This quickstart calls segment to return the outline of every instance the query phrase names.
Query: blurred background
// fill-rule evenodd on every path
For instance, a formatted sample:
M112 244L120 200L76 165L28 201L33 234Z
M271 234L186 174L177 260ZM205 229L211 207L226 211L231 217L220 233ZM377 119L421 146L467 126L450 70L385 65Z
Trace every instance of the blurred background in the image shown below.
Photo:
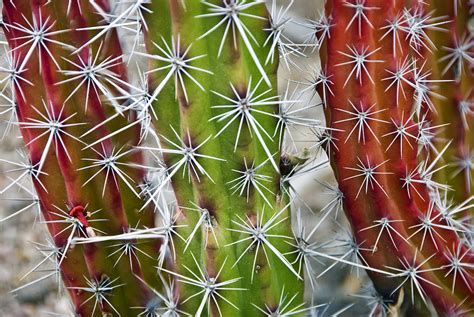
M41 247L32 241L45 241L46 229L37 217L38 211L34 198L25 191L10 190L7 195L2 195L0 202L0 220L24 208L28 209L7 221L0 223L0 317L45 316L71 316L67 297L58 292L56 275L47 270L36 271L24 277L28 273L44 259ZM338 264L317 279L313 290L309 284L306 293L307 303L326 304L314 311L314 316L330 316L338 312L340 316L368 316L372 308L373 298L366 292L367 279L362 271L357 273L351 268ZM326 164L322 167L306 173L292 180L292 185L307 205L300 208L301 220L306 223L318 223L321 217L321 212L336 198L330 186L335 186L334 176L329 166ZM280 67L279 88L281 94L307 88L319 67L319 60L316 47L308 45L300 45L301 54L291 54L290 59L290 69L282 62ZM311 43L311 21L317 20L320 16L323 0L295 0L287 12L288 24L284 35L290 43ZM0 189L5 188L11 181L11 177L15 178L15 173L7 172L13 167L5 162L18 160L23 144L16 127L9 125L10 115L6 105L0 108L0 137L5 136L0 143ZM334 255L343 255L348 250L343 248L350 242L346 229L347 225L343 212L336 209L324 221L313 238L322 245L328 242L340 242L341 249L332 251ZM324 126L324 118L319 97L309 88L306 93L296 95L304 101L295 106L304 108L304 117L319 119ZM291 151L303 152L312 150L317 139L314 131L298 129L292 132L294 143L290 142ZM288 8L289 0L269 1L268 7L279 12ZM323 261L312 263L315 272L322 272L333 263ZM328 158L321 151L312 166L318 166ZM125 47L133 41L131 35L123 34L121 38ZM10 129L14 130L4 136L4 130ZM119 4L115 10L121 10Z

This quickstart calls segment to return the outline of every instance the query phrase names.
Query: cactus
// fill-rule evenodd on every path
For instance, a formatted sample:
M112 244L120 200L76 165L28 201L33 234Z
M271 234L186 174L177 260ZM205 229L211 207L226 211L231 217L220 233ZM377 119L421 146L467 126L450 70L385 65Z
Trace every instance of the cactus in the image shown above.
M442 125L446 119L451 120L457 111L451 104L452 83L440 77L437 64L431 68L430 60L437 60L444 38L454 36L452 32L443 33L443 28L455 24L441 17L450 5L451 1L421 3L401 1L343 1L333 0L326 3L326 16L330 18L330 35L321 47L322 66L331 80L330 92L324 92L327 97L326 117L331 128L334 148L331 152L332 164L344 197L344 207L361 250L360 254L367 266L385 271L381 272L368 271L376 289L388 302L396 303L400 293L410 297L417 314L422 314L424 302L430 302L441 315L463 315L472 310L472 257L469 225L462 221L463 210L469 209L468 201L459 206L444 208L442 203L446 187L437 181L434 175L438 170L437 165L445 154L457 149L449 143L430 157L428 152L437 146L431 137L439 126L429 126L433 116L434 124ZM464 126L459 124L445 134L452 138ZM418 161L419 153L425 153L425 161ZM455 195L467 195L461 188ZM320 94L326 88L319 84ZM436 10L432 17L428 8ZM468 11L460 9L462 16Z
M11 49L11 89L15 100L19 126L29 153L26 171L32 178L44 220L53 239L51 260L55 260L56 274L61 274L64 283L73 300L76 313L85 316L94 316L107 313L133 314L133 307L146 306L153 294L146 285L137 282L137 276L147 280L152 285L160 285L155 273L153 257L159 244L157 240L139 244L131 241L79 246L73 241L76 237L89 238L104 234L121 234L140 226L154 227L154 211L149 208L137 215L136 210L141 208L141 200L132 183L139 182L144 176L142 153L133 149L139 142L139 128L130 129L129 135L111 135L110 131L127 123L122 116L98 128L92 128L109 116L114 106L122 106L113 99L126 89L127 76L122 60L122 54L117 34L111 30L107 38L71 55L75 48L87 40L89 34L79 29L99 22L98 10L108 10L105 2L97 5L72 3L54 1L47 4L37 1L4 2L4 31ZM96 147L86 146L98 138L104 138ZM102 99L104 93L110 100L106 102ZM130 293L122 291L125 284ZM124 112L126 116L135 114Z
M195 297L183 305L184 311L193 311L192 307L203 307L207 296L217 303L218 298L203 287L196 279L202 272L219 276L221 287L228 290L225 295L227 304L222 301L218 308L224 316L253 315L257 308L270 307L278 304L281 292L297 296L294 300L302 302L302 279L284 254L290 251L291 229L289 221L289 199L279 192L279 144L271 139L269 133L276 129L277 118L275 112L281 103L276 94L276 62L263 64L271 49L267 46L260 48L267 35L263 30L267 24L265 5L257 2L231 1L218 5L208 2L153 1L150 7L151 11L146 36L148 53L144 54L150 61L151 106L156 114L155 122L162 146L148 149L162 156L181 212L176 219L177 234L188 238L175 240L176 257L172 271L168 268L162 270L178 278L181 298ZM209 223L207 231L200 235L203 218ZM262 30L254 33L248 30Z
M468 25L470 14L468 1L368 0L327 0L319 20L295 21L287 15L294 1L280 8L276 1L242 0L138 0L132 1L82 0L4 0L2 25L6 41L5 87L0 94L9 104L10 117L6 133L18 127L27 151L18 153L23 161L1 160L14 175L1 194L17 189L31 196L32 203L0 220L1 224L35 206L51 237L37 246L45 258L24 276L54 269L14 290L19 291L52 276L59 280L72 301L74 316L309 316L358 314L354 303L332 309L318 300L318 279L340 264L368 273L373 286L368 293L354 295L370 304L370 316L433 314L463 316L472 312L473 281L471 164L469 127L473 112L470 101L471 41ZM311 222L303 214L313 209L295 186L299 178L328 165L322 153L326 152L339 184L318 183L331 197ZM278 68L303 71L297 61L318 50L323 67L307 81L300 82L278 95ZM305 93L320 94L327 124L307 114L318 105L305 104ZM307 42L298 43L285 30L295 24L309 29ZM311 147L301 149L294 130L311 132L317 139ZM347 236L325 237L319 231L335 220ZM351 229L338 222L340 209L344 209Z
M19 125L29 154L26 172L32 176L43 218L53 239L51 245L55 251L51 256L73 301L75 313L81 316L120 315L204 314L225 316L250 315L263 309L276 309L295 314L302 313L303 279L293 266L290 219L290 198L280 192L280 144L273 141L269 131L275 130L278 120L277 111L281 103L275 91L277 58L265 61L275 47L263 44L266 39L267 13L264 4L257 2L232 1L221 7L209 2L154 1L137 1L115 16L106 1L61 1L4 1L4 29L13 63L10 81ZM130 85L118 28L138 25L137 34L146 33L147 53L140 51L140 38L136 39L133 55L150 60L149 70L140 72L142 88ZM161 164L159 168L148 166L143 158L148 153ZM164 197L171 184L176 201Z

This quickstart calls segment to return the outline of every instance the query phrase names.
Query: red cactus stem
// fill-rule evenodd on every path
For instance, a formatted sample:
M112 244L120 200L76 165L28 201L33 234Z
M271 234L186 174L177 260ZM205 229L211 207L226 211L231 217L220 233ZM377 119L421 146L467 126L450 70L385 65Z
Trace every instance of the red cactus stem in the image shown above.
M127 79L117 34L113 32L101 43L85 48L75 56L70 56L70 47L80 47L92 34L77 28L86 27L85 22L100 18L89 3L81 4L80 11L77 3L73 3L68 16L66 12L67 2L61 1L29 1L4 2L5 33L15 58L19 58L24 67L22 75L34 86L21 82L16 88L20 126L33 163L37 163L42 173L37 180L33 179L45 219L56 244L63 254L58 261L68 289L74 301L76 312L83 316L96 315L100 313L94 304L87 301L88 295L80 291L86 282L107 284L114 294L107 305L100 303L102 313L111 313L117 308L123 312L132 311L132 307L145 306L152 294L146 285L137 282L136 276L144 276L140 267L137 263L130 268L126 261L114 263L108 255L109 251L100 245L89 244L72 247L72 238L81 232L88 237L95 236L95 230L109 234L121 234L129 229L128 217L132 220L132 225L136 226L141 220L136 211L142 206L139 197L133 198L127 187L116 179L98 173L93 175L84 170L88 159L97 158L99 153L112 153L115 146L132 146L137 144L139 139L139 127L133 127L127 136L114 135L110 133L126 123L126 118L119 118L108 125L99 125L110 115L97 94L88 92L85 87L67 86L60 84L68 80L65 70L95 58L115 58L116 62L110 68L124 84ZM44 27L46 31L39 43L28 41L25 30L30 27ZM143 212L143 225L154 226L153 210L148 209ZM143 159L138 150L130 154L131 163L141 166ZM143 179L144 172L139 167L129 174L137 183ZM80 138L86 130L85 121L99 126L85 138ZM102 140L94 148L82 149L83 145L98 139ZM109 219L106 223L100 223L92 227L90 222L101 217ZM88 206L89 210L96 210L93 220L89 218L83 206ZM111 284L126 285L132 296ZM66 218L76 219L78 223L67 226ZM66 204L72 207L70 211L64 211L60 208ZM154 270L148 268L147 279ZM84 102L87 98L88 107L84 110ZM157 242L149 246L154 250ZM103 192L103 197L97 197L99 192ZM110 89L126 89L117 86ZM91 280L82 280L89 275ZM155 277L150 284L156 284ZM21 91L27 92L23 97Z
M45 158L51 163L45 167L45 172L50 177L55 179L55 182L50 182L45 185L46 191L40 183L44 177L40 175L38 179L33 178L33 184L36 189L40 202L41 211L50 231L56 245L60 246L64 244L65 235L60 233L61 229L59 224L52 222L55 218L48 210L54 210L54 205L61 205L66 199L65 195L62 195L61 184L64 182L55 158L54 153L49 152ZM61 274L64 282L72 299L75 304L75 311L80 314L85 314L93 309L93 303L85 303L87 298L87 294L75 292L69 288L77 284L77 276L86 275L88 274L84 259L80 250L70 252L63 262L61 268ZM19 122L26 122L27 118L34 115L29 103L40 104L42 92L42 82L40 77L35 74L39 68L38 59L32 57L29 62L29 66L22 74L23 78L28 78L35 88L37 94L28 94L28 99L22 97L21 91L28 91L30 85L23 81L19 81L17 86L14 87L14 92L17 97L17 114ZM3 9L4 23L12 24L17 23L21 23L21 15L17 14L17 9L23 11L26 16L31 16L31 12L27 3L23 2L14 4L8 1L4 3ZM41 157L44 145L42 140L31 142L35 137L31 130L20 125L20 130L27 145L30 155L30 159L34 167ZM5 33L11 47L17 47L21 45L17 35L11 30L6 28ZM13 56L13 60L20 60L20 57L25 56L24 50L18 49L12 52ZM48 195L48 192L57 192L55 196Z
M418 87L416 81L423 72L422 62L417 61L426 48L415 40L410 41L410 15L425 14L418 7L419 3L394 0L386 1L378 0L350 1L335 0L326 2L326 15L332 18L330 36L321 51L322 65L331 76L333 94L327 94L327 122L332 127L335 146L331 151L333 168L337 176L340 188L344 195L344 207L353 229L357 241L367 248L373 247L381 227L374 227L374 222L389 218L393 234L381 234L376 250L361 250L364 261L371 267L395 272L395 278L372 272L368 272L377 290L386 298L393 298L394 291L403 286L407 294L421 292L410 296L428 297L437 310L443 315L459 304L468 309L473 305L463 300L472 296L473 277L468 273L465 280L457 276L454 291L450 292L452 280L446 278L450 263L448 255L451 249L459 246L468 253L465 261L473 263L472 253L464 246L456 230L450 227L431 198L431 191L419 170L417 139L421 117L416 107L421 107L426 111L427 105L425 100L417 101ZM421 272L406 278L421 285L419 290L404 286L405 273L418 266ZM400 20L400 29L390 31L390 22ZM396 135L402 129L403 135Z

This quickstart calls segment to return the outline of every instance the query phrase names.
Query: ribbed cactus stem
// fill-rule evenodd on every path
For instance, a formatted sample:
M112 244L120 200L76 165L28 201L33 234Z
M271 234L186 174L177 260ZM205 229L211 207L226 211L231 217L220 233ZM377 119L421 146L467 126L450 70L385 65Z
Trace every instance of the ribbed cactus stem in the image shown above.
M431 95L424 87L429 84L426 75L429 71L423 61L423 52L430 45L429 40L423 33L427 29L435 29L444 24L438 20L431 20L417 3L408 4L404 1L342 1L336 0L326 2L326 16L332 18L330 34L321 53L323 66L332 81L331 93L327 93L327 122L333 130L334 147L331 152L333 165L344 199L344 207L352 226L363 261L368 267L386 270L386 275L368 271L378 292L388 300L395 301L402 288L413 303L423 303L412 299L419 298L426 302L430 301L442 315L452 311L468 309L472 305L463 300L472 296L473 279L469 272L463 279L460 275L453 277L451 268L456 265L453 253L465 254L463 261L472 264L472 255L462 240L464 233L459 231L441 214L436 200L432 199L433 185L429 179L432 171L427 163L420 168L418 154L419 133Z
M268 25L266 7L261 3L234 1L225 2L215 1L204 2L187 1L185 6L179 1L154 1L149 8L154 12L148 18L147 46L150 63L150 91L157 96L152 105L157 115L156 124L162 147L154 150L163 155L178 203L177 235L188 239L175 238L176 260L173 266L175 272L162 269L179 280L180 299L186 312L198 306L202 314L233 316L255 315L259 309L278 309L283 291L289 298L296 296L292 305L302 303L302 280L291 263L293 258L285 254L292 250L288 200L279 190L279 167L280 155L279 143L269 136L275 132L280 101L276 93L276 62L265 65L270 46L261 47L268 35L264 30ZM225 299L205 289L190 284L188 279L196 279L202 272L216 283L229 290L216 289ZM209 223L203 225L201 217L209 217ZM206 296L212 299L205 304ZM262 68L266 74L264 78L261 73Z
M71 56L72 50L86 40L88 32L79 29L92 23L96 25L100 20L96 9L109 10L105 2L96 3L97 8L87 3L69 3L61 1L20 1L14 2L4 1L4 28L18 72L23 79L13 88L18 106L17 110L20 127L30 154L30 159L35 170L32 175L44 217L58 250L57 265L75 305L75 312L82 316L98 316L104 313L119 314L133 314L133 307L145 306L151 297L151 292L145 284L138 282L136 276L145 276L137 262L142 253L129 262L127 256L117 260L117 255L112 251L122 246L114 243L75 245L74 238L90 238L104 234L120 234L140 224L150 226L155 222L152 210L137 214L141 206L141 199L133 194L122 179L104 159L119 148L132 147L138 143L139 129L124 137L119 135L107 137L93 148L83 149L87 144L109 135L114 126L128 124L122 117L84 137L85 133L105 119L109 110L98 94L98 89L108 90L111 97L117 89L126 89L123 85L127 80L122 63L122 54L116 33L112 30L104 42L98 42ZM100 63L105 58L113 59L107 70L116 74L99 89L96 85L100 79L92 76L107 76L87 63ZM129 166L142 164L141 155L131 151L127 158ZM143 178L143 171L131 167L128 176L137 182ZM153 262L143 255L143 261L149 263L147 270L153 272ZM153 251L157 242L148 243L147 251ZM150 284L159 285L155 274ZM109 84L113 80L119 83L114 86Z

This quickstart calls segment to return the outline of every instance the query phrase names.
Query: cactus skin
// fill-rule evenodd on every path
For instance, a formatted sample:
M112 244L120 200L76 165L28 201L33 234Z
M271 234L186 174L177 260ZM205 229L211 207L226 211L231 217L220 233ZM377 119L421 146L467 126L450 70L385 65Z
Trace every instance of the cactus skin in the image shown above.
M425 179L418 172L417 150L418 120L423 119L414 114L415 74L422 67L420 61L416 62L417 71L410 65L400 81L399 93L397 97L397 84L386 78L394 74L404 61L411 64L412 58L423 58L410 45L407 34L397 29L397 40L385 27L397 17L402 17L402 26L408 28L407 20L403 18L404 5L413 14L419 10L421 5L404 1L381 1L377 0L355 1L332 0L326 2L326 16L332 18L330 36L321 48L322 65L330 76L332 93L327 94L327 124L333 129L334 147L331 151L332 165L344 196L344 207L357 241L364 248L372 249L377 241L377 250L361 250L365 263L370 267L385 270L387 275L368 271L376 289L387 300L395 302L401 287L408 297L426 297L441 315L457 314L464 315L472 309L473 285L472 271L473 255L462 238L465 232L459 232L442 216ZM453 288L453 277L447 273L452 263L449 256L458 249L467 254L463 259L467 267L465 279L457 277ZM400 137L392 144L399 123L405 123L407 133L400 143ZM424 230L416 232L422 226L424 217L428 217L434 226L423 235ZM391 228L383 230L376 222L385 219L391 221ZM362 5L364 16L359 15L360 23L357 18L355 5ZM423 314L422 300L417 300L414 309ZM414 276L406 276L409 267L416 267ZM363 56L356 62L355 54L351 48ZM412 172L413 181L403 183ZM427 106L424 102L417 105L423 109ZM418 287L410 286L411 282L416 283Z
M12 2L4 0L4 29L14 60L20 59L23 80L14 88L19 125L32 163L39 168L32 179L40 201L42 213L57 248L66 251L56 259L64 282L74 304L75 315L83 316L161 314L164 308L155 293L170 291L164 283L174 280L170 293L177 306L169 310L170 316L189 312L196 315L239 316L294 309L292 315L302 315L304 283L292 263L295 259L290 219L289 197L280 192L280 144L264 134L276 131L279 102L276 90L278 60L264 65L270 46L261 47L268 35L264 28L268 27L267 12L264 3L247 3L243 9L257 17L243 17L241 23L253 31L252 36L259 44L250 49L238 33L235 48L231 36L224 41L222 52L217 56L223 33L220 29L198 40L213 25L215 17L195 17L209 12L210 4L196 1L171 1L142 1L146 22L148 56L163 54L153 43L179 41L179 54L192 44L189 56L205 55L192 61L192 65L208 71L190 70L190 74L203 87L184 77L185 92L179 82L165 79L166 71L150 72L150 97L158 85L163 89L152 98L154 119L162 148L147 148L157 155L162 154L177 201L176 206L154 206L136 193L138 185L145 183L143 132L139 111L129 107L136 88L129 85L116 27L107 24L107 14L110 10L107 1L24 0ZM222 96L234 97L232 84L240 96L251 92L262 100L262 105L255 106L260 112L249 110L252 122L244 122L242 131L238 132L238 120L223 129L227 120L212 119L227 110L216 107L227 102ZM174 152L167 152L177 140L177 134L188 147L195 148L198 162L210 177L199 170L195 175L187 164L174 174L172 167L181 157ZM232 189L245 167L254 163L264 178L264 192L249 187L248 196ZM117 258L111 250L125 242L136 243L126 232L140 239L140 253ZM37 39L41 49L29 42L24 30L39 21L47 21L49 29ZM205 209L211 217L213 230L201 230L196 207ZM84 66L90 62L95 64L106 63L104 69L91 73ZM67 121L57 129L52 119L40 126L36 123L47 120L48 115ZM199 287L186 283L198 276L209 285ZM77 224L78 231L71 233L62 216ZM151 70L163 66L164 62L151 60ZM117 164L103 163L115 155L120 157ZM146 234L156 232L156 238L147 240ZM123 116L116 116L116 107L123 109ZM121 173L101 167L114 168L119 165ZM162 219L155 223L155 210ZM53 139L48 144L48 127ZM88 87L88 80L94 76L94 82ZM261 235L253 235L261 229Z

